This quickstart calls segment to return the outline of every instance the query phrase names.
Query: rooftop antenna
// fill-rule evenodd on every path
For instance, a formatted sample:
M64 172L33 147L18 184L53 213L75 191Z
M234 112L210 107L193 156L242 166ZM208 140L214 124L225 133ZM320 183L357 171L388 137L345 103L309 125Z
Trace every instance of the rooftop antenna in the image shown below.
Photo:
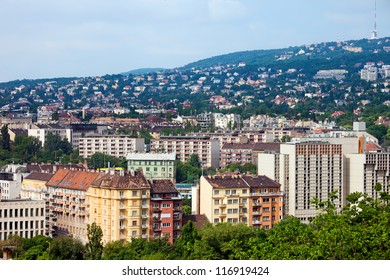
M375 0L375 4L374 15L374 29L371 34L371 39L377 39L377 35L376 20L376 0Z

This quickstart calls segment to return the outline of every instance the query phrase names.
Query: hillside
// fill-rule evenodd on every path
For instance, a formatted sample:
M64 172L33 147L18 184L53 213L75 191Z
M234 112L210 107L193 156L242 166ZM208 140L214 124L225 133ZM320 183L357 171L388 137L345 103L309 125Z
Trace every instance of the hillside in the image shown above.
M310 73L314 73L321 69L348 68L352 68L358 63L369 60L376 61L382 61L386 64L390 63L390 38L382 38L374 40L363 39L340 42L330 42L292 47L280 49L244 51L221 55L197 61L184 66L183 69L198 68L205 68L217 65L223 65L244 63L248 66L259 67L269 67L284 70L291 68L305 69Z

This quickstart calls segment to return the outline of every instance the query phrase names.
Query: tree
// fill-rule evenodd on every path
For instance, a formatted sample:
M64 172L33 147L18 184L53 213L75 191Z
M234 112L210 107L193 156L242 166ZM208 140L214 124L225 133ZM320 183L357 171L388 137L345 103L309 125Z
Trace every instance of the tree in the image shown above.
M50 243L50 247L48 247L48 251L49 259L54 260L84 260L84 251L85 249L81 241L70 237L65 236L63 237L58 237L54 238L52 242Z
M85 259L90 260L101 260L103 251L103 246L102 241L103 233L101 228L94 223L87 225L87 235L88 241L86 245Z
M11 145L10 136L8 130L8 123L1 128L1 147L3 150L10 151L11 149Z

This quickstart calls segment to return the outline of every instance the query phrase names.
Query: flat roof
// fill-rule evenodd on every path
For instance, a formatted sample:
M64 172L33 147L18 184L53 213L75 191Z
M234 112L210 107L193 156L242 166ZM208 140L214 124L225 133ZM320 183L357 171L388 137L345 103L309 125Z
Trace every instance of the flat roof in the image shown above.
M157 160L155 161L162 160L170 160L175 161L176 159L176 153L129 153L126 155L126 159L129 160Z

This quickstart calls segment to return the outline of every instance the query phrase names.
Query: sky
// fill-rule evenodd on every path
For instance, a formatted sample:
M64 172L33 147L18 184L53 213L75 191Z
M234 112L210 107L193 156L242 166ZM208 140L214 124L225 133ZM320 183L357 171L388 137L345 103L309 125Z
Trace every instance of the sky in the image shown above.
M128 0L33 0L0 0L0 82L22 79L31 79L65 77L86 77L120 73L139 68L173 68L210 57L239 51L281 48L322 42L351 40L369 38L374 26L374 14L375 0ZM390 36L390 0L376 0L377 12L377 30L379 38Z

